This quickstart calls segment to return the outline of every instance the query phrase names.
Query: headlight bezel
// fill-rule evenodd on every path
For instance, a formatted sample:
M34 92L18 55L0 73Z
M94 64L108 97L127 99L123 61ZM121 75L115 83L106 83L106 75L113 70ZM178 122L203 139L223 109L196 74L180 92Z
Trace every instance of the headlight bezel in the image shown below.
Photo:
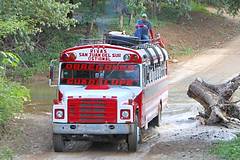
M55 119L64 119L64 115L65 117L64 113L64 109L55 109Z
M121 109L120 112L120 118L123 120L129 120L131 117L130 109Z

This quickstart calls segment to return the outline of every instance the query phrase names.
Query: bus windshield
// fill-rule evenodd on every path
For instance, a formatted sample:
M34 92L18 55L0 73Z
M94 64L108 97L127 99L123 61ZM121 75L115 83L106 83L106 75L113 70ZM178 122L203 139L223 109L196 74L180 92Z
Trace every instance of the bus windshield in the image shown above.
M80 63L62 63L61 65L60 84L65 85L111 85L132 86L139 86L140 84L140 72L139 65L135 64L100 64Z

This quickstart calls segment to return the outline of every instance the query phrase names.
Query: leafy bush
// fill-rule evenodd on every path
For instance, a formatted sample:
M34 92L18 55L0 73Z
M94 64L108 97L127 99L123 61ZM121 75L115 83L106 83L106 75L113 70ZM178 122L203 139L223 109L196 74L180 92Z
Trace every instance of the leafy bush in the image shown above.
M0 125L5 125L3 124L15 115L13 114L20 113L23 111L23 104L30 99L29 90L23 86L17 83L8 81L2 78L0 78L0 100L1 98L0 105Z
M52 29L46 30L44 34L45 38L44 40L46 45L47 57L52 56L57 56L53 54L57 54L67 48L75 46L83 36L83 32L82 29L86 29L84 27L80 26L72 28L69 30L60 30Z

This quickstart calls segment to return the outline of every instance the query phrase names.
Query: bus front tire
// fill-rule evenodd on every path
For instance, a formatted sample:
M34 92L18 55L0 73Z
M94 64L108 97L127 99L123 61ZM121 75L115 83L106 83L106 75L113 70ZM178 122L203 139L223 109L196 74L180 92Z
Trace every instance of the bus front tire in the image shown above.
M55 152L63 152L65 147L65 143L62 135L60 134L53 134L53 147Z
M134 123L131 128L130 133L130 135L129 133L127 139L128 147L128 151L131 152L136 152L138 147L138 142L142 141L141 140L141 132L139 127L138 126L138 118L136 115Z

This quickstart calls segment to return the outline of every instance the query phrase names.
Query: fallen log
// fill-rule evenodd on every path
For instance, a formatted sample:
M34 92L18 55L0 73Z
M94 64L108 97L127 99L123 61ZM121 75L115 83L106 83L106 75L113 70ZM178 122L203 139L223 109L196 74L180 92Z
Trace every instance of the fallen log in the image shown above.
M220 124L226 127L235 128L240 128L240 101L232 102L232 98L234 93L238 88L240 85L240 73L239 75L230 80L225 83L219 84L220 85L215 85L209 84L203 80L199 78L198 78L190 84L188 90L187 95L192 98L194 99L202 105L204 109L204 113L199 113L198 117L201 118L203 123L209 125L213 125Z

